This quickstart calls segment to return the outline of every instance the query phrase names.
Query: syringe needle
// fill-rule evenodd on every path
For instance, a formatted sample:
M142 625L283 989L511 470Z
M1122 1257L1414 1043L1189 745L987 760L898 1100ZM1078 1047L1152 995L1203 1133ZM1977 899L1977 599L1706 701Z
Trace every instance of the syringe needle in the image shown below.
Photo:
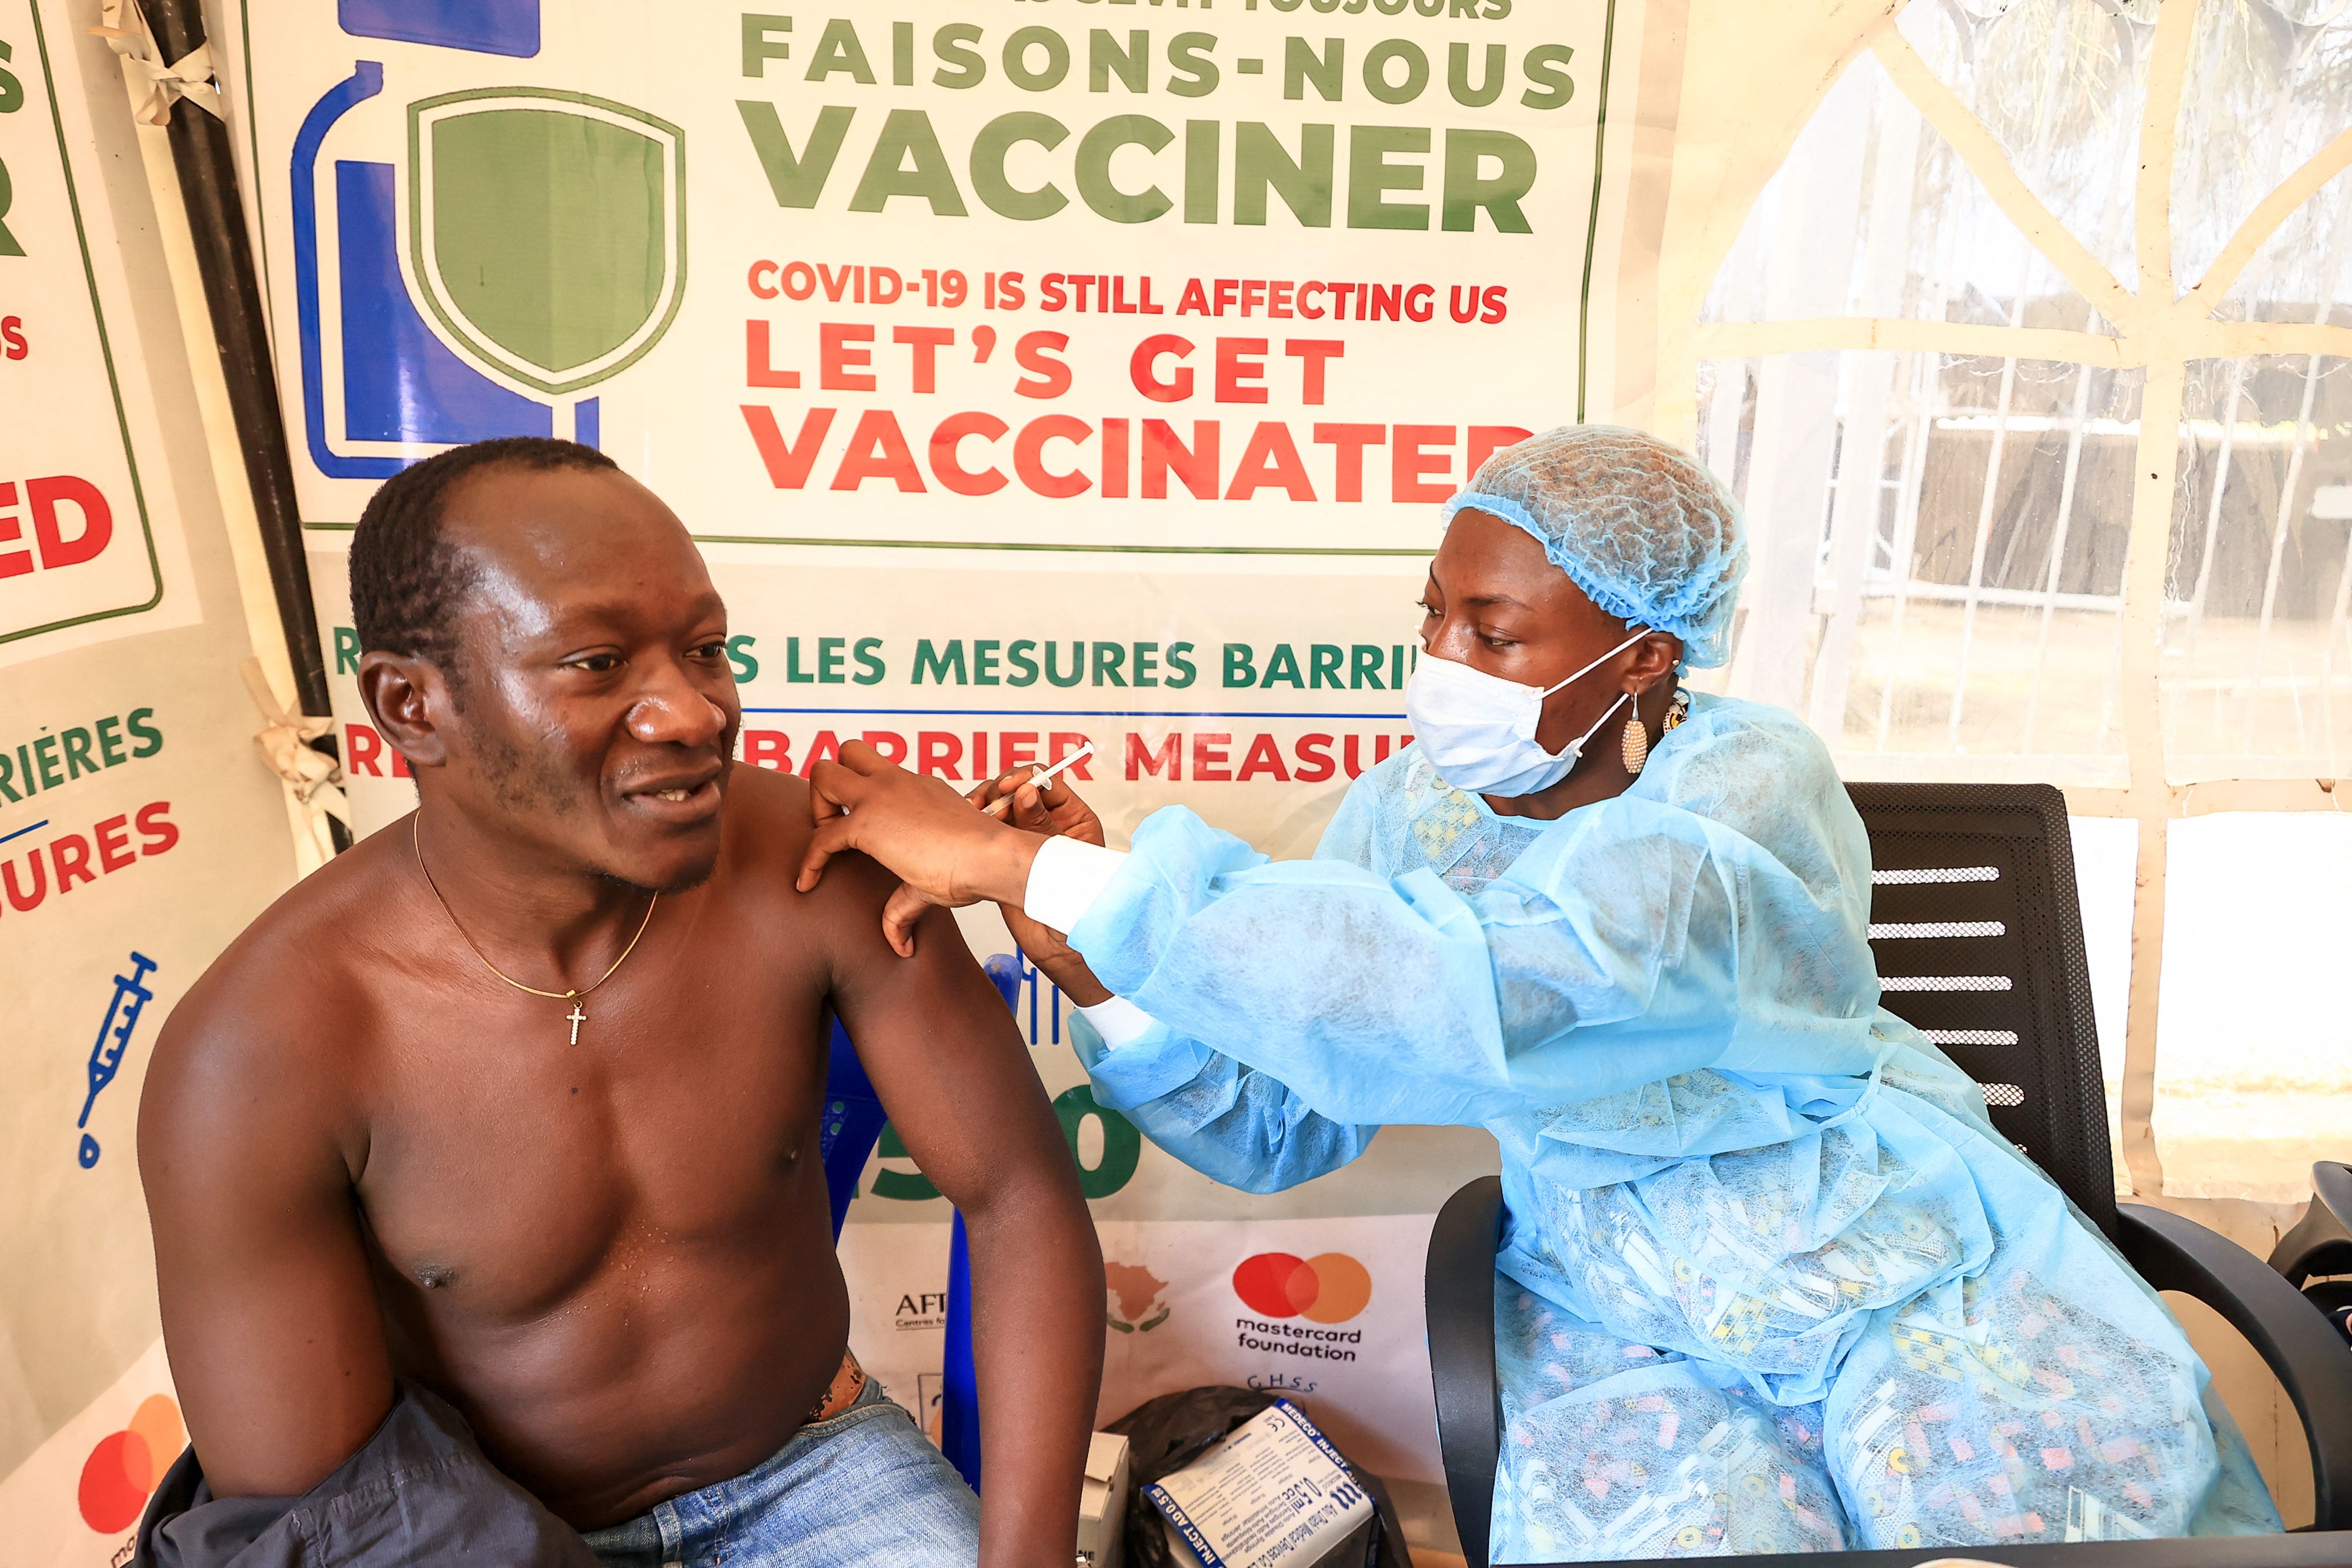
M1094 755L1095 747L1090 739L1082 743L1081 747L1047 767L1034 768L1027 782L1043 789L1055 777L1065 769ZM1008 812L1013 797L1006 794L982 809L984 814L1001 818Z

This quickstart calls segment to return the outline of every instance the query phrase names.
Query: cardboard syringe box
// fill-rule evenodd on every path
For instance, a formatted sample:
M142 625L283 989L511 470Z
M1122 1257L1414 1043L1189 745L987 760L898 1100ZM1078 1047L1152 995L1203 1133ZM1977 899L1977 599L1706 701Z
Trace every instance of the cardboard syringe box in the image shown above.
M1377 1523L1376 1507L1349 1474L1339 1452L1296 1406L1280 1400L1222 1438L1191 1465L1143 1489L1143 1497L1160 1512L1170 1532L1173 1560L1235 1568L1362 1568Z
M1091 1437L1085 1469L1077 1540L1079 1557L1089 1568L1123 1568L1124 1516L1130 1479L1129 1444L1124 1436L1097 1432Z

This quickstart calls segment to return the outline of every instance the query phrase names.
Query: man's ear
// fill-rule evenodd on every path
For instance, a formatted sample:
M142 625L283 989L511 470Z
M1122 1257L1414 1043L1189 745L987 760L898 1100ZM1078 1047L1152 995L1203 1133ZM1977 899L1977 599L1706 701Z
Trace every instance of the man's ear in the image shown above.
M442 671L428 660L378 650L362 653L356 674L361 698L379 733L414 768L437 767L446 762L449 747L440 727L450 713L447 682Z

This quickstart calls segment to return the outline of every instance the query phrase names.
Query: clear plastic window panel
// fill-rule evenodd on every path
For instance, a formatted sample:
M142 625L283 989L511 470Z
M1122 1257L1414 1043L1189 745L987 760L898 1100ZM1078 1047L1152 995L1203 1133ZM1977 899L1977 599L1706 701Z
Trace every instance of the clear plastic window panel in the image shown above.
M2131 938L2137 867L2138 825L2130 819L2074 817L2069 825L2104 1082L2111 1155L2118 1194L2131 1190L2122 1151L2120 1094L2125 1061L2131 958Z
M2212 313L2223 319L2341 326L2352 324L2352 169L2336 174L2293 212L2252 255Z
M1846 315L2108 332L2113 329L2028 241L1946 139L1929 126L1874 57L1864 53L1848 67L1759 196L1700 314L1705 321L1792 320ZM2105 187L2084 221L2118 228L2129 249L2128 180L2124 180L2122 209Z
M1938 77L1987 128L2026 187L2127 288L2135 285L2134 230L2138 137L2158 8L2158 0L1916 0L1900 13L1897 27Z
M2143 372L1995 357L1856 351L1772 356L1702 367L1700 455L1733 485L1748 511L1753 562L1730 668L1711 685L1795 709L1831 742L1848 778L2042 779L2066 784L2116 785L2125 778L2122 727L2116 703L2123 576Z
M2068 355L2063 333L2115 331L2035 249L1874 54L1865 50L1843 73L1750 212L1700 314L1705 322L1760 325L1734 338L1752 356L1700 364L1697 446L1748 506L1754 558L1729 664L1696 684L1794 708L1830 741L1847 778L2033 779L2105 789L2126 784L2122 674L2124 567L2131 533L2145 372L2003 355L2005 327L2028 353ZM2352 353L2310 328L2352 329L2352 0L2200 0L2188 42L2168 211L2176 287L2222 321L2272 324L2253 348L2299 350L2189 362L2178 431L2178 466L2161 602L2132 609L2156 622L2164 761L2169 781L2346 777L2352 740ZM2156 1132L2171 1193L2291 1201L2308 1195L2308 1165L2352 1145L2352 1028L2305 977L2332 973L2352 922L2352 812L2193 815L2168 826ZM1911 0L1897 17L1900 38L2000 147L2016 180L2126 289L2137 288L2135 186L2160 8L2156 0ZM2078 822L2075 836L2113 1131L2118 1113L2138 825L2116 820ZM1833 350L1796 323L1844 316L1995 328L1976 354ZM2169 322L2118 354L2079 339L2094 361L2179 352ZM2258 245L2249 221L2288 182L2307 193Z
M2341 777L2352 771L2352 361L2314 354L2195 361L2189 368L2162 632L2162 691L2168 771L2173 782L2249 777Z
M2308 1198L2311 1163L2343 1158L2352 1145L2352 1019L2340 996L2347 931L2352 931L2352 814L2231 812L2177 821L2169 825L2154 1121L2167 1192L2180 1197L2230 1197L2292 1203Z
M2185 290L2200 279L2245 219L2302 165L2352 125L2352 6L2340 0L2203 0L2197 10L2191 50L2181 94L2172 186L2173 262L2178 284ZM2288 244L2279 254L2305 276L2301 288L2279 279L2303 303L2343 296L2340 290L2314 291L2309 280L2328 251L2340 267L2343 225L2319 223L2336 231L2323 244ZM2254 319L2311 320L2312 315L2273 314L2257 308ZM2348 194L2338 183L2328 205L2338 214ZM2311 212L2306 218L2318 221L2332 214ZM2267 304L2258 291L2251 303Z

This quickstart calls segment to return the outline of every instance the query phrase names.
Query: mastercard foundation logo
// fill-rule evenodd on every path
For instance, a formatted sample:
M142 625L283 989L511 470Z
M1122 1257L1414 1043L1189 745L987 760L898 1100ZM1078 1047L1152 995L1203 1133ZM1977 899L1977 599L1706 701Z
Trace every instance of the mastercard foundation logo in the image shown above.
M110 1535L128 1530L138 1521L151 1495L178 1455L184 1440L180 1409L169 1396L156 1395L141 1403L127 1427L102 1437L85 1461L79 1482L78 1501L85 1523L95 1531Z
M1241 1301L1260 1317L1275 1320L1302 1317L1315 1323L1334 1324L1347 1322L1360 1313L1369 1303L1372 1289L1370 1272L1357 1259L1343 1253L1328 1252L1305 1260L1286 1253L1264 1253L1246 1259L1234 1270L1233 1288Z

